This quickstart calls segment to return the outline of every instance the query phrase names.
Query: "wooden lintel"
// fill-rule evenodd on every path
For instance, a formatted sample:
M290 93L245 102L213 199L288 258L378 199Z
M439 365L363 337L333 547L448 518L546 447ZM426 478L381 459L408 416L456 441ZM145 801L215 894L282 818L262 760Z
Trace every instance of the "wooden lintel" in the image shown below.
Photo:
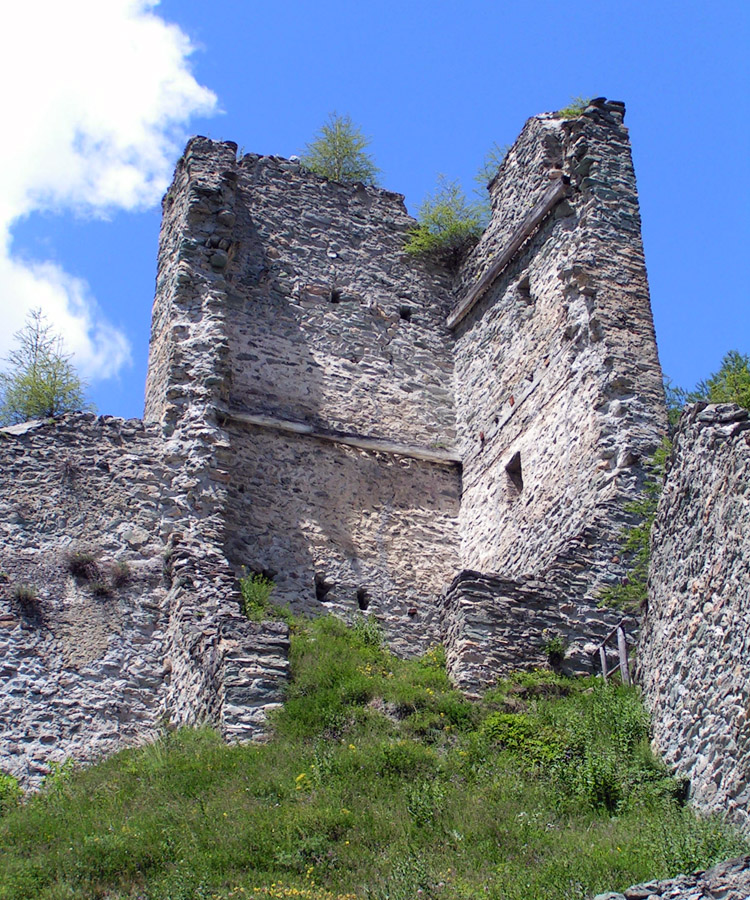
M461 459L456 453L414 445L404 444L357 434L348 434L318 430L308 424L287 420L265 415L258 415L224 409L217 409L217 414L222 418L229 421L283 432L308 436L315 439L344 445L366 450L408 457L438 464L454 466L461 463Z
M467 315L514 257L517 251L547 216L558 202L568 194L568 185L561 177L551 185L531 211L517 227L505 248L480 278L477 283L457 305L447 318L447 326L452 329Z

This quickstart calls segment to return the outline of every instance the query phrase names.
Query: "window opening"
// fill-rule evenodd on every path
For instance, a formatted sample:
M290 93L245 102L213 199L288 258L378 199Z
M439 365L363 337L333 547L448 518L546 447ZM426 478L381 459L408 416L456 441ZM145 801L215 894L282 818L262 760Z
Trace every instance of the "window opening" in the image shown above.
M514 454L510 461L506 466L506 472L508 480L509 494L510 498L514 499L520 495L523 490L523 478L521 460L521 456L520 451Z
M315 573L314 579L316 599L320 602L327 602L329 594L333 588L333 585L327 582L325 576L319 573Z

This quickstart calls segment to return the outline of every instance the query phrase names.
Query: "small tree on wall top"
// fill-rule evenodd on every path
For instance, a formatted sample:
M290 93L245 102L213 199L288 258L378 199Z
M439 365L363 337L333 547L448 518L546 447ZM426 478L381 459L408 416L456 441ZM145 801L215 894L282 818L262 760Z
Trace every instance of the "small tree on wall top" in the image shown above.
M673 384L670 379L665 378L665 384L670 427L674 429L678 424L684 404L702 401L712 403L735 403L750 410L750 355L740 353L737 349L725 353L719 370L697 384L694 390L690 391Z
M302 164L311 171L340 182L353 182L360 181L366 184L376 184L379 171L372 157L365 149L372 143L353 123L348 115L340 116L332 112L312 142L306 146L306 150L301 159Z
M55 334L40 308L29 311L25 325L15 335L16 347L7 358L8 367L6 372L0 373L0 424L24 422L30 419L49 417L63 413L89 407L84 398L85 384L77 374L70 361L70 357L63 352L61 336Z
M440 175L435 192L424 199L419 211L419 223L410 232L404 248L409 255L431 257L454 269L468 251L477 241L482 231L481 212L467 202L458 182L449 180Z

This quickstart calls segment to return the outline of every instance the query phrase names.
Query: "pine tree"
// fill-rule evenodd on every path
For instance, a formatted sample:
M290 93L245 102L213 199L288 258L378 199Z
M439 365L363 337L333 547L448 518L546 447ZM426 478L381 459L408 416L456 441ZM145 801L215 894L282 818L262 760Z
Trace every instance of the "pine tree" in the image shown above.
M301 158L302 164L309 170L339 182L360 182L376 185L379 172L371 155L365 151L371 142L352 122L348 115L340 116L334 112L329 115L327 122L323 124L314 141L306 146L306 151Z
M0 423L11 424L38 418L44 418L88 407L84 397L85 384L78 375L70 361L70 356L63 353L61 336L56 335L40 309L34 309L29 312L25 326L14 335L17 347L7 356L8 370L0 375Z
M731 350L724 356L720 369L696 386L696 393L714 403L736 403L750 409L750 356L743 354L736 350Z
M407 253L417 256L429 256L452 268L457 266L471 247L476 244L482 232L481 213L477 208L468 204L458 181L448 181L442 174L438 179L438 185L434 193L426 197L419 210L419 223L410 232L404 248Z

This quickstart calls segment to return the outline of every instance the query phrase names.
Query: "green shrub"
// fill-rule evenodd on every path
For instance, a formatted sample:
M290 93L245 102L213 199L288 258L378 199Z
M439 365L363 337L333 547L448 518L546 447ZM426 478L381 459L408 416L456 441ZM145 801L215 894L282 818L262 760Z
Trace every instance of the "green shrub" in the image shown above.
M436 669L445 671L446 663L446 655L444 646L441 644L433 644L423 655L418 658L418 664L423 667L429 669Z
M482 230L479 211L469 205L457 181L448 181L441 175L435 192L426 197L419 210L419 223L409 234L404 250L411 255L429 257L451 268L455 268L467 253L477 242Z
M382 644L383 640L382 628L374 617L361 615L356 617L353 623L353 633L357 640L365 647L379 648Z
M14 776L0 772L0 816L17 807L20 803L23 796L23 792L18 781Z
M545 640L543 646L544 653L546 654L550 663L554 667L559 666L565 658L567 647L567 643L562 635L546 631L544 636Z
M562 108L555 113L555 117L562 119L576 118L581 115L590 103L591 98L580 96L572 97L568 105Z
M242 600L242 610L249 620L259 622L267 619L279 617L278 611L269 601L275 585L272 580L261 574L255 574L245 575L239 579L239 583Z
M671 451L671 442L666 436L647 465L649 476L644 483L642 495L639 500L626 505L625 511L638 519L636 524L624 530L621 551L629 565L627 574L620 583L604 588L599 596L599 605L619 608L631 611L638 611L648 600L648 572L650 560L650 536L664 482L665 467Z
M565 745L561 739L551 728L542 726L530 715L522 713L498 713L490 714L482 724L480 733L492 744L519 757L527 763L534 765L550 762L562 753Z

